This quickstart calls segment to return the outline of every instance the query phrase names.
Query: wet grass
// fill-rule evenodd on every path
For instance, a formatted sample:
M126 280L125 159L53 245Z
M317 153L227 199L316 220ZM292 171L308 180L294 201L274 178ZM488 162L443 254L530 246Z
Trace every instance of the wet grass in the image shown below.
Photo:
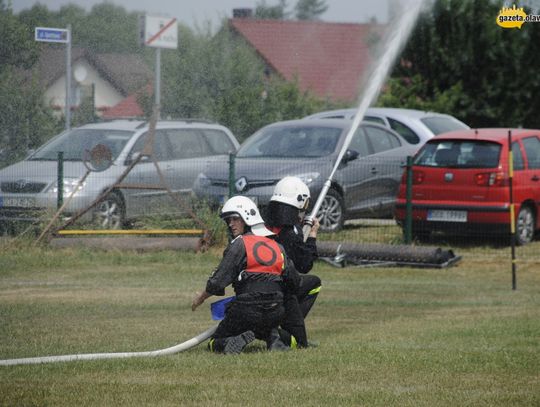
M212 406L216 405L465 406L528 406L540 404L540 261L537 256L540 242L518 249L518 290L511 289L509 248L463 245L454 249L463 259L457 266L447 269L378 268L334 268L318 262L314 271L323 281L323 290L307 321L310 336L321 344L318 348L282 353L267 353L260 342L250 345L242 356L221 356L208 353L203 345L173 356L0 367L0 405L163 405ZM3 244L0 259L0 359L81 353L141 351L162 349L187 340L212 325L207 304L193 314L189 307L193 292L200 289L221 256L220 248L205 254L170 252L143 253L105 252L69 249L52 250Z

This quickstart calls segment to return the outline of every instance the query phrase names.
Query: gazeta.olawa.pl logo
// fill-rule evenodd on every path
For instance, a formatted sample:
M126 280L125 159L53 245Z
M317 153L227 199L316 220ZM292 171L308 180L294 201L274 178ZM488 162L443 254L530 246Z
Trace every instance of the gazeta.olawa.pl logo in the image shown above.
M517 9L515 3L512 8L508 7L503 7L499 12L496 19L496 23L503 28L517 28L521 29L523 24L529 22L540 22L540 15L527 15L522 7Z

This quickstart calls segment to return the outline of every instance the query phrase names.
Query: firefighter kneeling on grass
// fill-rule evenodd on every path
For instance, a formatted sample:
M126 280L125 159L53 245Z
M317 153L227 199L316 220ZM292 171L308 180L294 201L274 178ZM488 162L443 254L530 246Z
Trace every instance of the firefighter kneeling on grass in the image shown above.
M293 265L287 259L281 246L269 237L274 234L265 227L256 205L248 197L236 196L224 203L221 216L227 224L233 239L224 252L223 258L218 267L208 279L205 291L196 294L192 302L193 311L212 295L224 295L226 286L232 284L237 298L227 304L224 318L219 324L208 345L210 350L221 353L240 353L246 345L256 338L265 341L269 350L289 350L280 339L277 328L282 323L285 313L283 302L285 290L295 290L299 283L299 276Z

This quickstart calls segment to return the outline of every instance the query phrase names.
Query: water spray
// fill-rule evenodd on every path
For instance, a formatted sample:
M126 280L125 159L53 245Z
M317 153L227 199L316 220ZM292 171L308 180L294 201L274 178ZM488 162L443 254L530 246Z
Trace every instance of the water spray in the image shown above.
M331 185L332 180L345 153L348 148L357 129L364 116L367 109L377 97L392 66L410 33L420 13L423 4L423 0L407 1L408 10L403 10L401 17L396 22L397 28L393 30L384 44L387 48L382 55L380 61L374 68L368 78L366 90L362 94L358 108L332 170L329 176L325 182L316 202L309 216L310 220L316 217ZM308 221L303 230L304 236L304 240L307 240L311 226Z

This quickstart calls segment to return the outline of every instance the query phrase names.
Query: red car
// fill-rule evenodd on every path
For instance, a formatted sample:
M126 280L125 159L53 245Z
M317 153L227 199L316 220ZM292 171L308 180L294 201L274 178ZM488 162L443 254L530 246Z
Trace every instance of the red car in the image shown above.
M513 158L513 200L515 204L516 240L518 244L526 244L533 240L535 232L540 228L539 208L540 204L540 130L495 128L463 130L442 134L428 141L416 154L413 161L412 194L412 236L424 240L434 231L441 231L456 235L473 234L489 236L509 234L510 230L510 206L508 134L511 134ZM398 224L404 227L406 212L406 175L404 174L399 191L395 214Z

